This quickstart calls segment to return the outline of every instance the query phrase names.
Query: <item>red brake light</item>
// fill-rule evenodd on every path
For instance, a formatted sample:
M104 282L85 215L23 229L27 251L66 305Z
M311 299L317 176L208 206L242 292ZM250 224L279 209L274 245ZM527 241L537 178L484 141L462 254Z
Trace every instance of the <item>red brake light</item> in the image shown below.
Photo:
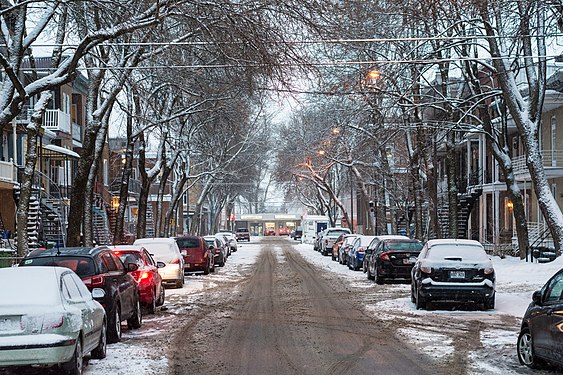
M122 253L119 251L114 251L114 254L118 256Z
M62 314L49 314L44 316L42 327L42 330L47 330L61 327L64 323L64 319Z
M386 252L380 255L380 259L386 261L390 261L389 254L390 253Z
M150 276L149 272L143 272L140 278L141 280L146 279L148 279Z
M357 249L357 253L364 253L365 251L366 250L362 247L360 247Z
M87 277L82 279L85 285L90 288L103 287L105 283L105 279L103 275L94 275L96 276Z
M175 259L171 261L170 264L179 264L180 262L180 260L179 259Z

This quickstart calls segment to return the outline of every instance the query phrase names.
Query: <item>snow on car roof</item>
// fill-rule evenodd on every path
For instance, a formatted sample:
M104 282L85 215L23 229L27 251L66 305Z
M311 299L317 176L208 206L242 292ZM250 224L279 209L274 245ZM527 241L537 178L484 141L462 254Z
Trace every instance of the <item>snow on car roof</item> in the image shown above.
M371 242L376 236L358 235L358 236L360 239L360 243L365 246L369 245Z
M482 244L477 241L473 240L463 239L435 239L431 240L428 240L426 244L427 244L427 247L431 247L437 245L448 244L452 244L473 246L477 246L483 248Z

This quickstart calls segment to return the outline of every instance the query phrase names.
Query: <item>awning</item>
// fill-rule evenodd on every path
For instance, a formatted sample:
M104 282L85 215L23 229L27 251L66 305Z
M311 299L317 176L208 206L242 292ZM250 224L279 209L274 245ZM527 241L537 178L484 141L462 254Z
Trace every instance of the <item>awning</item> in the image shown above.
M43 149L50 151L48 152L44 152L43 155L45 157L61 157L61 155L65 155L72 158L80 158L79 154L71 150L56 145L50 144L45 144L47 145L43 145Z

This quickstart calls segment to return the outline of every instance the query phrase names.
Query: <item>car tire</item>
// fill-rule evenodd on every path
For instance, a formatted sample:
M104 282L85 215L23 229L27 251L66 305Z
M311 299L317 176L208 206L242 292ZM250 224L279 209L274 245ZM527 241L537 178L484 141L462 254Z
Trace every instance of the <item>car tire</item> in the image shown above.
M157 300L156 291L156 286L153 290L153 294L152 296L151 303L147 305L147 309L146 309L148 314L154 314L156 311L156 307L157 303L156 298Z
M119 305L116 303L114 310L111 317L108 322L109 324L107 334L108 339L108 343L116 343L120 341L122 332L121 331L121 313Z
M484 305L484 309L487 310L493 310L495 307L495 295L493 295L493 296L486 300L485 299Z
M417 302L416 301L414 290L414 287L411 283L411 301L413 304Z
M420 294L420 292L417 288L416 291L416 299L415 303L416 307L417 310L421 309L425 309L428 302L428 301L423 298Z
M79 334L76 342L75 349L72 357L70 361L63 364L63 370L65 374L72 375L81 375L83 370L84 360L82 348L82 340Z
M375 265L374 268L375 272L374 279L376 283L376 284L381 285L384 283L384 279L377 271L377 265Z
M156 306L161 306L164 304L165 300L165 289L163 285L161 283L161 287L160 289L161 291L159 295L158 299L156 303Z
M100 337L98 344L96 348L92 350L91 355L92 359L102 359L106 358L107 352L107 323L105 319L104 319L101 330Z
M517 345L517 352L518 358L520 363L530 368L535 369L539 369L543 367L543 362L534 354L533 343L533 339L530 331L528 327L524 327L521 331L518 338Z
M176 284L176 288L183 288L184 284L184 274L182 274L180 280L177 280Z
M371 273L368 265L366 272L368 281L369 280L374 280L375 278Z
M208 275L210 271L210 266L208 261L206 265L206 266L203 271L204 276L205 275Z
M133 315L127 320L128 328L131 329L137 329L141 327L142 325L142 313L140 301L138 297L136 299L135 305L135 309Z

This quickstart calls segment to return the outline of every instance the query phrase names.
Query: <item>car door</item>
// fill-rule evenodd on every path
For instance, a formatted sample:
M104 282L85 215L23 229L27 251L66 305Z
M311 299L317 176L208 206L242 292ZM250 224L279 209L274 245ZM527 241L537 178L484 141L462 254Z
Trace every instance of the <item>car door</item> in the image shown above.
M531 320L530 325L532 330L534 346L537 354L559 362L563 361L563 324L563 273L559 273L552 278L542 289L542 295L541 304L535 307L531 315Z
M380 262L380 255L385 251L385 247L386 243L383 241L379 241L376 247L372 256L373 258L373 262L371 263L372 267L371 271L373 275L375 275L378 262Z
M133 309L133 305L132 296L134 288L132 279L123 268L122 262L118 259L113 259L116 258L112 251L106 251L101 254L101 258L105 265L108 271L108 276L112 281L114 290L115 290L121 303L121 312L123 320L127 319L132 315ZM130 278L132 282L129 281Z
M62 275L62 282L64 286L63 291L64 291L66 301L69 306L80 311L82 319L83 345L85 351L93 345L92 341L94 340L93 333L95 324L93 307L85 302L85 299L80 291L77 282L73 279L71 271ZM79 282L83 284L82 281Z

